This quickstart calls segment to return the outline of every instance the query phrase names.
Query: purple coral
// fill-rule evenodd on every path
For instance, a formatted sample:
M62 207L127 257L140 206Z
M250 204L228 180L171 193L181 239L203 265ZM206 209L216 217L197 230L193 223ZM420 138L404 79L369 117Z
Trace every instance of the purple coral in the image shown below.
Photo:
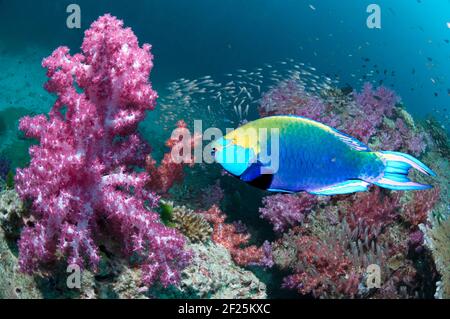
M149 147L137 134L137 125L144 119L146 111L154 108L157 95L147 80L153 65L150 45L145 44L140 48L136 37L130 28L123 28L123 22L109 15L99 17L86 32L82 47L83 53L70 56L68 47L60 47L43 61L49 80L44 88L57 95L57 100L48 117L41 115L21 119L20 128L27 136L37 138L41 144L30 148L31 162L29 167L17 170L16 189L22 199L31 199L35 224L24 228L19 243L21 270L31 273L41 265L55 261L61 255L66 257L68 263L96 268L100 259L96 235L100 233L108 235L120 241L125 255L134 256L141 265L144 283L150 285L158 280L165 286L176 283L189 259L189 253L184 250L185 239L173 229L167 228L160 222L158 214L151 210L157 203L158 197L144 188L150 178L146 172L136 173L133 167L143 167Z
M259 109L260 115L263 117L273 115L285 115L289 114L307 117L308 118L319 121L330 126L337 126L339 123L338 117L333 113L333 106L320 98L306 92L304 86L300 83L293 80L289 80L281 83L270 91L263 95L261 105Z
M261 217L269 221L273 226L275 232L282 232L291 227L297 225L303 221L306 215L317 203L317 198L314 196L306 193L296 194L297 195L285 194L279 194L268 196L263 199L263 207L260 209Z

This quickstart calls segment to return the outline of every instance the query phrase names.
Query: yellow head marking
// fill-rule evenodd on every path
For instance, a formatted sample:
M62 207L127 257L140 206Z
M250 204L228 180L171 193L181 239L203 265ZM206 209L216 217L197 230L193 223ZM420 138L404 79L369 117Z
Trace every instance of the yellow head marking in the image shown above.
M231 132L224 137L228 140L234 144L242 147L252 149L255 155L259 154L260 150L258 139L258 132L255 128L249 127L241 127Z

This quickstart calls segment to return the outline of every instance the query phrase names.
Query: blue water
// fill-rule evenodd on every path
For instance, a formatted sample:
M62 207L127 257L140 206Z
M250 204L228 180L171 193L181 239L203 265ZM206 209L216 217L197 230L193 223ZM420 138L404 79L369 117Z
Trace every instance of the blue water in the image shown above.
M410 112L416 116L424 116L431 113L444 120L450 103L450 43L450 28L446 27L450 19L450 0L404 0L350 1L322 0L229 0L225 1L205 0L172 0L98 1L78 0L82 13L82 28L69 30L65 25L67 5L73 2L69 0L50 1L46 0L0 0L0 44L12 50L21 50L30 45L38 45L50 52L59 45L68 45L74 50L78 50L82 40L82 32L101 14L109 12L125 20L126 25L131 26L141 41L152 43L155 57L155 67L152 80L156 88L180 77L194 78L208 74L218 75L240 68L250 68L289 57L306 62L317 68L319 73L339 77L342 85L349 84L354 87L360 85L359 79L376 65L381 75L372 80L393 87L402 98ZM366 6L375 2L381 6L382 29L368 29L366 25Z

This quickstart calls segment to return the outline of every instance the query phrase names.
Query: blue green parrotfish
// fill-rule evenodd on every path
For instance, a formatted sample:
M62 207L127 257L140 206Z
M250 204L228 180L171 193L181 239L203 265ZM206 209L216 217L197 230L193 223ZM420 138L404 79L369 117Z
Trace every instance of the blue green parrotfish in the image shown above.
M275 192L306 192L317 195L335 195L366 191L371 184L393 190L424 190L433 186L411 181L408 177L409 170L413 168L429 176L437 176L432 170L415 158L407 154L390 151L371 151L368 146L354 138L319 122L298 116L271 116L252 121L238 128L211 144L215 160L227 171L242 180L259 188ZM254 132L258 132L255 137Z

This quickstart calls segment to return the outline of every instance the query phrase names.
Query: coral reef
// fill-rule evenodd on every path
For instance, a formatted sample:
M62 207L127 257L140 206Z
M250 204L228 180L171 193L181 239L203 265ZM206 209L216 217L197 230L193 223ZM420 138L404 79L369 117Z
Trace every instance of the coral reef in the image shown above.
M273 246L274 263L283 269L292 269L295 273L285 278L283 285L287 288L296 289L302 294L311 294L316 297L325 298L337 298L341 297L350 298L367 294L367 289L363 289L365 284L363 280L368 265L375 263L379 265L385 265L386 253L381 247L376 246L373 241L366 243L357 239L352 239L350 228L345 221L335 225L326 225L327 221L319 218L309 218L308 227L297 227L286 233Z
M383 230L383 227L387 226L391 223L398 217L400 205L400 192L385 192L377 187L372 187L369 192L353 194L347 200L341 201L338 205L340 212L345 218L349 225L354 237L364 240L366 236L370 239L376 238Z
M282 281L282 288L304 296L318 298L431 298L450 298L450 250L448 137L437 122L431 119L423 123L416 123L392 90L367 84L358 92L350 88L340 89L322 86L320 91L309 91L303 82L292 79L280 82L263 95L259 109L260 115L291 114L308 117L334 127L365 142L374 150L399 150L419 157L436 171L435 188L420 192L395 192L373 187L367 192L341 196L323 197L304 194L267 194L255 189L237 188L208 167L202 166L186 171L185 166L194 164L192 155L181 151L180 145L194 147L199 140L197 135L187 140L175 134L165 143L166 153L153 152L138 129L147 112L154 109L157 97L148 80L153 65L150 44L140 47L134 33L117 19L107 15L98 19L86 33L80 54L70 55L68 48L60 47L43 61L49 80L44 88L58 98L49 114L22 118L19 126L26 136L39 142L29 148L31 159L28 167L17 170L15 187L12 179L10 159L0 155L0 179L5 187L0 194L0 298L267 298L267 287L258 277L273 276L267 283L274 286ZM67 288L67 263L82 266L81 289ZM9 133L12 123L0 122L0 134ZM380 269L380 281L373 285L372 269ZM24 115L26 110L12 108L9 112L17 118ZM163 134L159 131L150 144L162 144ZM178 133L188 129L186 123L180 120L177 124ZM259 218L254 205L262 200ZM33 143L24 139L20 149ZM19 259L15 256L18 237ZM28 159L24 155L18 162L25 163ZM247 193L255 197L247 202Z
M450 224L450 219L448 219L443 222L437 224L425 231L427 239L427 244L430 248L433 254L437 269L441 275L441 279L437 284L437 288L435 298L444 299L449 299L450 297Z
M294 114L314 119L339 129L367 143L374 150L397 150L418 156L427 150L428 162L435 166L439 178L435 183L438 187L422 192L395 192L373 187L368 192L333 197L324 202L321 198L310 198L306 195L295 195L281 194L265 197L260 211L263 218L270 222L280 237L271 244L274 266L293 273L285 278L284 287L294 289L303 295L310 294L318 298L360 298L364 297L381 298L401 298L430 297L431 291L427 283L436 280L436 272L424 244L431 241L423 229L440 229L427 220L441 211L442 201L448 193L447 186L446 168L434 159L440 155L433 155L438 146L422 126L416 123L401 105L401 101L394 92L384 87L375 88L367 83L361 92L346 93L335 89L322 91L319 96L308 92L300 82L289 80L279 84L264 95L259 110L261 116L277 114ZM381 287L369 289L365 286L368 266L373 263L381 267ZM444 264L448 265L448 260L438 254L446 249L438 248L433 253L435 260L439 258L442 262L437 267L442 276L439 293L445 290ZM438 241L442 243L449 240L441 234ZM440 139L440 154L445 147Z
M145 188L150 178L146 172L136 173L134 167L143 167L149 147L140 137L136 130L139 122L144 119L146 111L154 108L157 93L151 88L148 78L153 65L150 45L144 44L142 49L130 28L123 28L123 23L110 15L101 16L86 32L81 53L71 56L67 47L61 47L55 50L51 56L43 60L49 79L45 86L48 91L56 94L57 99L47 118L44 114L20 119L20 128L28 137L37 139L40 144L30 147L31 163L27 168L17 170L16 189L22 199L32 201L32 212L37 221L31 226L26 226L22 232L19 244L21 270L29 273L64 256L68 264L88 265L94 269L98 266L100 259L96 238L100 232L122 242L124 255L133 256L142 268L143 280L147 285L159 281L165 286L177 283L180 278L180 271L188 264L189 252L184 248L185 240L177 231L162 224L157 213L151 210L157 205L158 197Z

